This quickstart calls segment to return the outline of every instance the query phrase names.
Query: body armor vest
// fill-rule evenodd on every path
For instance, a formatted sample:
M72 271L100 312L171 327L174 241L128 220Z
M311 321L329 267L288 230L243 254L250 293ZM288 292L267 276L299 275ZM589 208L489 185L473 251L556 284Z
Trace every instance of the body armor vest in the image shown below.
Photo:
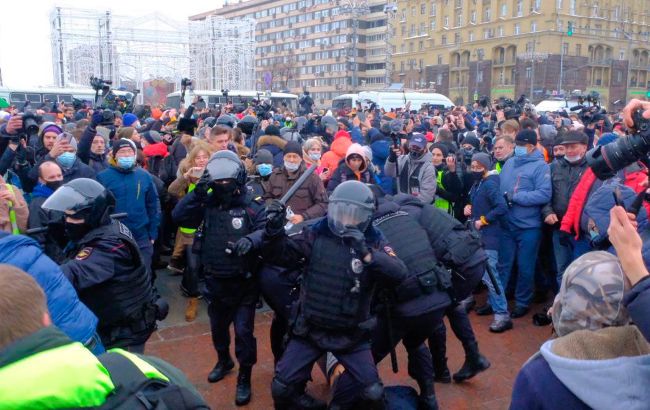
M400 302L412 299L423 294L429 294L439 289L444 290L451 285L449 272L439 263L431 246L427 232L416 220L407 213L402 211L397 211L388 214L374 221L373 225L383 233L395 251L398 257L404 262L408 269L408 278L397 289L397 297Z
M103 342L105 336L110 333L110 328L122 327L129 328L132 334L141 333L154 327L156 318L155 297L150 275L148 273L140 255L138 246L127 227L118 221L114 221L109 225L105 225L92 231L83 238L76 249L78 251L94 242L109 238L116 238L126 245L131 256L132 263L128 264L128 270L123 267L127 264L115 264L116 269L111 279L95 286L79 291L80 298L99 319L98 329L102 335Z
M362 291L359 281L365 267L358 256L353 254L351 249L335 238L323 235L319 235L313 245L310 261L307 271L302 283L303 300L302 313L308 323L322 328L335 330L356 329L359 323L367 319L361 311L360 295Z
M201 262L206 273L221 278L230 278L239 276L248 272L243 263L242 258L236 255L231 248L237 241L251 232L252 228L252 222L244 207L239 207L225 210L209 206L206 210L202 231Z

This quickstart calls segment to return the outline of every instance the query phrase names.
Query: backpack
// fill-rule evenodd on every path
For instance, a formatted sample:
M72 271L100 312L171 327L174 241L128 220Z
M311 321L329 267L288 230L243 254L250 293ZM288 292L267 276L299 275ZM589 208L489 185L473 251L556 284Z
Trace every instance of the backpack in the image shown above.
M105 410L190 410L194 409L201 410L210 409L197 395L185 387L180 386L158 379L150 379L145 376L134 363L122 354L113 352L108 352L99 356L98 359L108 371L112 380L116 387L112 394L108 396L106 402L98 409Z

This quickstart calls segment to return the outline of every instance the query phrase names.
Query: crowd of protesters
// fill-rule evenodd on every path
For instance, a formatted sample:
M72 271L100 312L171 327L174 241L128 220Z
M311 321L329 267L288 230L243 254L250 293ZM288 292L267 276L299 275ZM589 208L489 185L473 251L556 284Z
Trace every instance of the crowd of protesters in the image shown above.
M195 321L201 293L192 247L196 229L175 224L171 213L177 203L196 187L211 156L218 151L231 150L244 162L248 175L247 187L262 203L281 198L309 167L317 169L287 202L287 223L294 226L327 214L328 195L346 180L378 185L386 195L406 194L447 213L480 236L494 280L486 281L489 303L476 307L472 296L456 303L467 312L474 310L477 315L495 315L489 330L497 334L517 327L515 319L526 318L534 302L546 306L540 315L552 322L559 338L542 346L540 353L521 370L513 394L512 408L614 408L624 406L612 388L579 361L627 359L605 380L623 380L625 369L634 369L642 380L648 380L647 314L650 301L646 267L650 260L647 239L648 201L631 220L618 205L629 206L648 186L648 169L643 161L633 162L607 180L600 180L588 166L586 152L633 134L633 123L621 112L592 117L569 111L537 113L530 104L477 103L447 109L428 107L387 110L373 106L315 112L311 105L294 112L286 107L227 105L217 108L198 108L198 96L189 108L138 107L132 112L70 107L63 104L42 107L31 112L40 118L38 133L26 132L21 107L4 107L0 112L0 231L15 235L27 233L37 240L48 257L58 264L69 239L62 225L62 214L40 207L61 185L79 178L95 179L115 197L115 212L127 214L121 220L132 233L148 270L166 269L184 275L180 290L188 299L185 320ZM637 385L636 396L627 395L625 408L639 408L639 401L647 403L647 390ZM604 348L594 354L591 345L615 346L615 340L627 340L625 348ZM635 102L634 108L650 109L647 103ZM615 295L601 288L606 285L618 289ZM599 383L599 394L592 397L593 383ZM0 360L0 402L3 392ZM641 330L628 326L632 319ZM558 394L546 394L546 387Z

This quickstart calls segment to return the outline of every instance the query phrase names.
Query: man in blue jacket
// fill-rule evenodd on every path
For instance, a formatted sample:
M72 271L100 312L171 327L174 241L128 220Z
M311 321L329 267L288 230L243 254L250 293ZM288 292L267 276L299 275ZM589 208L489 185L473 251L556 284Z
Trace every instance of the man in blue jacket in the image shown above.
M96 332L97 318L79 299L77 293L71 284L65 277L59 266L45 255L36 241L22 235L12 235L5 232L0 232L0 263L12 265L23 270L33 277L46 294L49 314L54 324L72 339L83 344L96 354L104 353L104 348Z
M515 259L517 260L518 276L515 294L516 306L511 313L511 317L518 318L527 314L533 294L533 283L538 250L541 237L542 215L542 207L551 200L552 191L549 165L545 163L543 155L537 148L537 133L533 130L525 129L516 134L514 156L504 164L500 177L500 187L508 205L507 222L504 227L499 250L499 259L498 268L503 286L507 286Z
M127 217L122 222L129 228L138 245L148 270L150 270L153 253L153 243L157 237L161 216L161 212L158 194L151 175L146 171L136 166L136 158L137 148L131 140L121 139L113 143L112 151L111 166L97 175L97 180L115 196L116 202L115 213L127 212Z

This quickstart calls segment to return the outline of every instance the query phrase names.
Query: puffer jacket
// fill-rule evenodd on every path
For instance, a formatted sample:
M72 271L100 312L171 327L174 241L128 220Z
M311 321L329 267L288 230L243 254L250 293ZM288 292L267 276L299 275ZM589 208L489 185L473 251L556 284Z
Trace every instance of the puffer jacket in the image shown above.
M396 178L397 193L401 193L414 194L408 191L409 187L403 187L400 179L402 179L402 173L405 169L405 167L408 163L408 179L412 178L415 170L419 168L417 179L419 183L419 191L416 197L425 204L431 204L434 200L437 187L437 175L436 170L432 162L432 154L427 151L422 157L416 160L412 159L409 155L401 155L397 160L399 171L399 177L395 166L395 162L391 162L390 159L386 161L384 168L384 172L387 176Z
M280 137L272 135L262 135L257 141L257 149L265 149L269 151L273 156L273 167L281 167L284 162L283 158L284 158L283 150L287 143L287 141Z
M295 214L302 215L305 220L317 218L325 215L327 210L327 194L324 188L323 184L318 175L313 173L289 200L287 204ZM262 197L266 200L275 199L280 199L307 169L303 161L298 171L294 174L289 174L284 167L274 169L268 180L268 188Z
M88 342L95 333L98 320L94 314L80 301L76 292L72 285L65 277L59 266L45 255L36 241L23 235L11 235L0 232L0 263L12 265L26 272L36 280L46 294L48 310L53 323L72 339L84 343Z
M338 166L340 161L344 159L348 149L352 143L352 139L343 136L335 139L332 143L329 151L323 154L321 160L321 166L325 168L329 169L329 175L331 179L331 177Z
M500 174L500 184L501 192L511 194L513 205L509 208L507 218L509 226L520 229L540 228L542 224L541 210L551 199L552 190L549 165L545 161L541 152L534 150L533 152L522 157L513 157L506 162Z

